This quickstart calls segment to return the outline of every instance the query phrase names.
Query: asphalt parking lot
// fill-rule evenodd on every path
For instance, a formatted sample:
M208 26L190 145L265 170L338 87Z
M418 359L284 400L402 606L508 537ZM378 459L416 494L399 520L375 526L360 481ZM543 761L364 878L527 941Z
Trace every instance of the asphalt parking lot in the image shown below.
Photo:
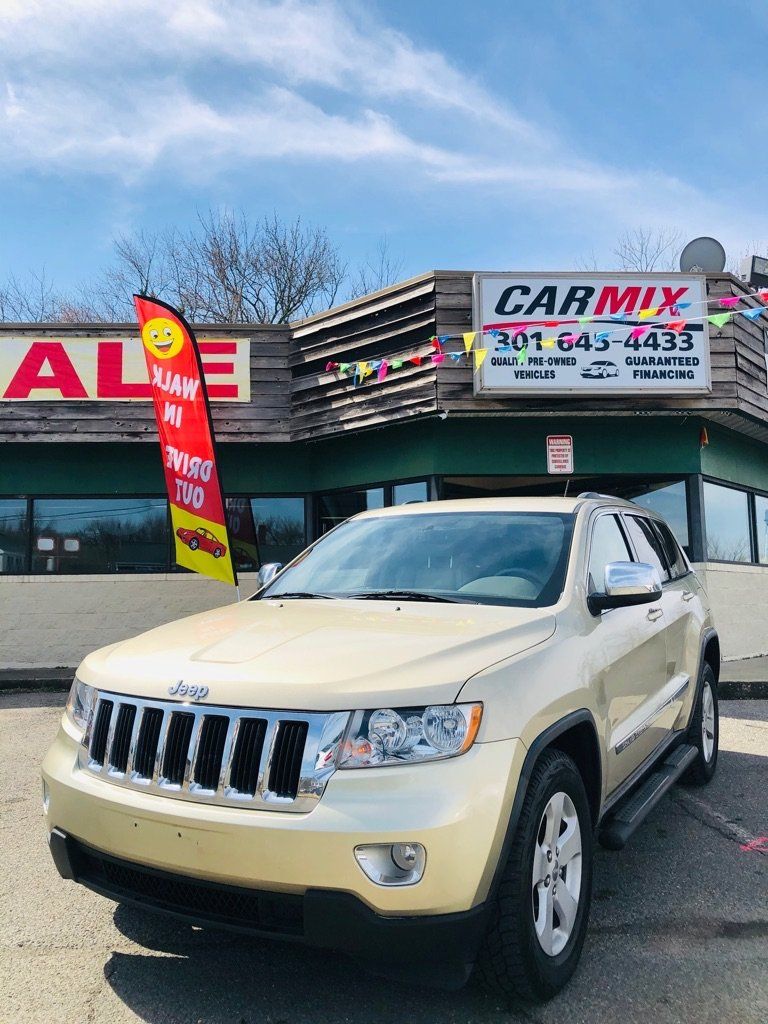
M113 904L57 876L47 850L41 811L38 766L58 724L64 694L0 694L0 763L2 774L0 909L0 1021L17 1023L98 1024L142 1021L151 1024L290 1024L374 1021L378 1024L524 1021L611 1024L653 1020L653 1024L766 1024L768 1005L768 700L725 701L721 706L721 760L716 780L703 791L676 787L622 854L598 851L591 927L580 969L570 987L547 1007L508 1009L474 989L445 993L380 980L334 954L197 930Z

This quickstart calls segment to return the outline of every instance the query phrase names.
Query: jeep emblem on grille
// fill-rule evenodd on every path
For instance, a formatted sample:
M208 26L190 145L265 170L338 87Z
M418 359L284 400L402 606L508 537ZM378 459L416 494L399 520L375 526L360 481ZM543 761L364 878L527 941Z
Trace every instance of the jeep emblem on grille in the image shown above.
M168 694L173 695L186 696L196 701L205 699L208 695L209 691L209 687L204 685L187 684L180 680L168 687Z

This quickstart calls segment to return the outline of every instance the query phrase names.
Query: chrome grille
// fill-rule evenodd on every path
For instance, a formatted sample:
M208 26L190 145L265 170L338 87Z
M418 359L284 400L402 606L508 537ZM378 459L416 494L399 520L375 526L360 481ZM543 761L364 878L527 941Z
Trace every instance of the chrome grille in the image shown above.
M112 693L99 693L81 748L79 767L113 784L170 797L211 803L287 811L307 811L315 805L335 767L335 755L348 721L348 713L286 712L192 705L177 702L144 700Z

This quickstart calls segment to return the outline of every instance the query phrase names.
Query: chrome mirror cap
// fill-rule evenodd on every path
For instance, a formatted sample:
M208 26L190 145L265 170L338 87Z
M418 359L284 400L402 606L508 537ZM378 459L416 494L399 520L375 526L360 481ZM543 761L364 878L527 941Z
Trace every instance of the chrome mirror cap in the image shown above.
M266 563L261 566L258 572L258 579L260 588L267 586L283 567L283 563L274 562L272 563Z
M605 568L605 592L589 594L588 605L591 614L596 615L605 610L614 608L645 604L656 600L662 593L662 584L657 570L652 564L626 561L615 561L607 564Z
M624 597L638 597L647 595L656 596L662 593L662 585L657 569L652 565L648 563L621 561L607 563L605 570L605 590L606 596L617 598Z

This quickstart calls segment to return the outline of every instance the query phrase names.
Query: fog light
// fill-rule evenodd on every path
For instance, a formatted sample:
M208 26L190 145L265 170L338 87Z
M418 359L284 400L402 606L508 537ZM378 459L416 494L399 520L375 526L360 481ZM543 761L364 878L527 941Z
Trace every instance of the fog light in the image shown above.
M50 796L49 789L47 784L44 780L42 784L43 796L43 812L47 815L49 807Z
M354 851L357 861L368 878L378 885L387 886L403 886L412 885L420 881L423 875L426 861L426 850L420 843L376 844L357 846Z

